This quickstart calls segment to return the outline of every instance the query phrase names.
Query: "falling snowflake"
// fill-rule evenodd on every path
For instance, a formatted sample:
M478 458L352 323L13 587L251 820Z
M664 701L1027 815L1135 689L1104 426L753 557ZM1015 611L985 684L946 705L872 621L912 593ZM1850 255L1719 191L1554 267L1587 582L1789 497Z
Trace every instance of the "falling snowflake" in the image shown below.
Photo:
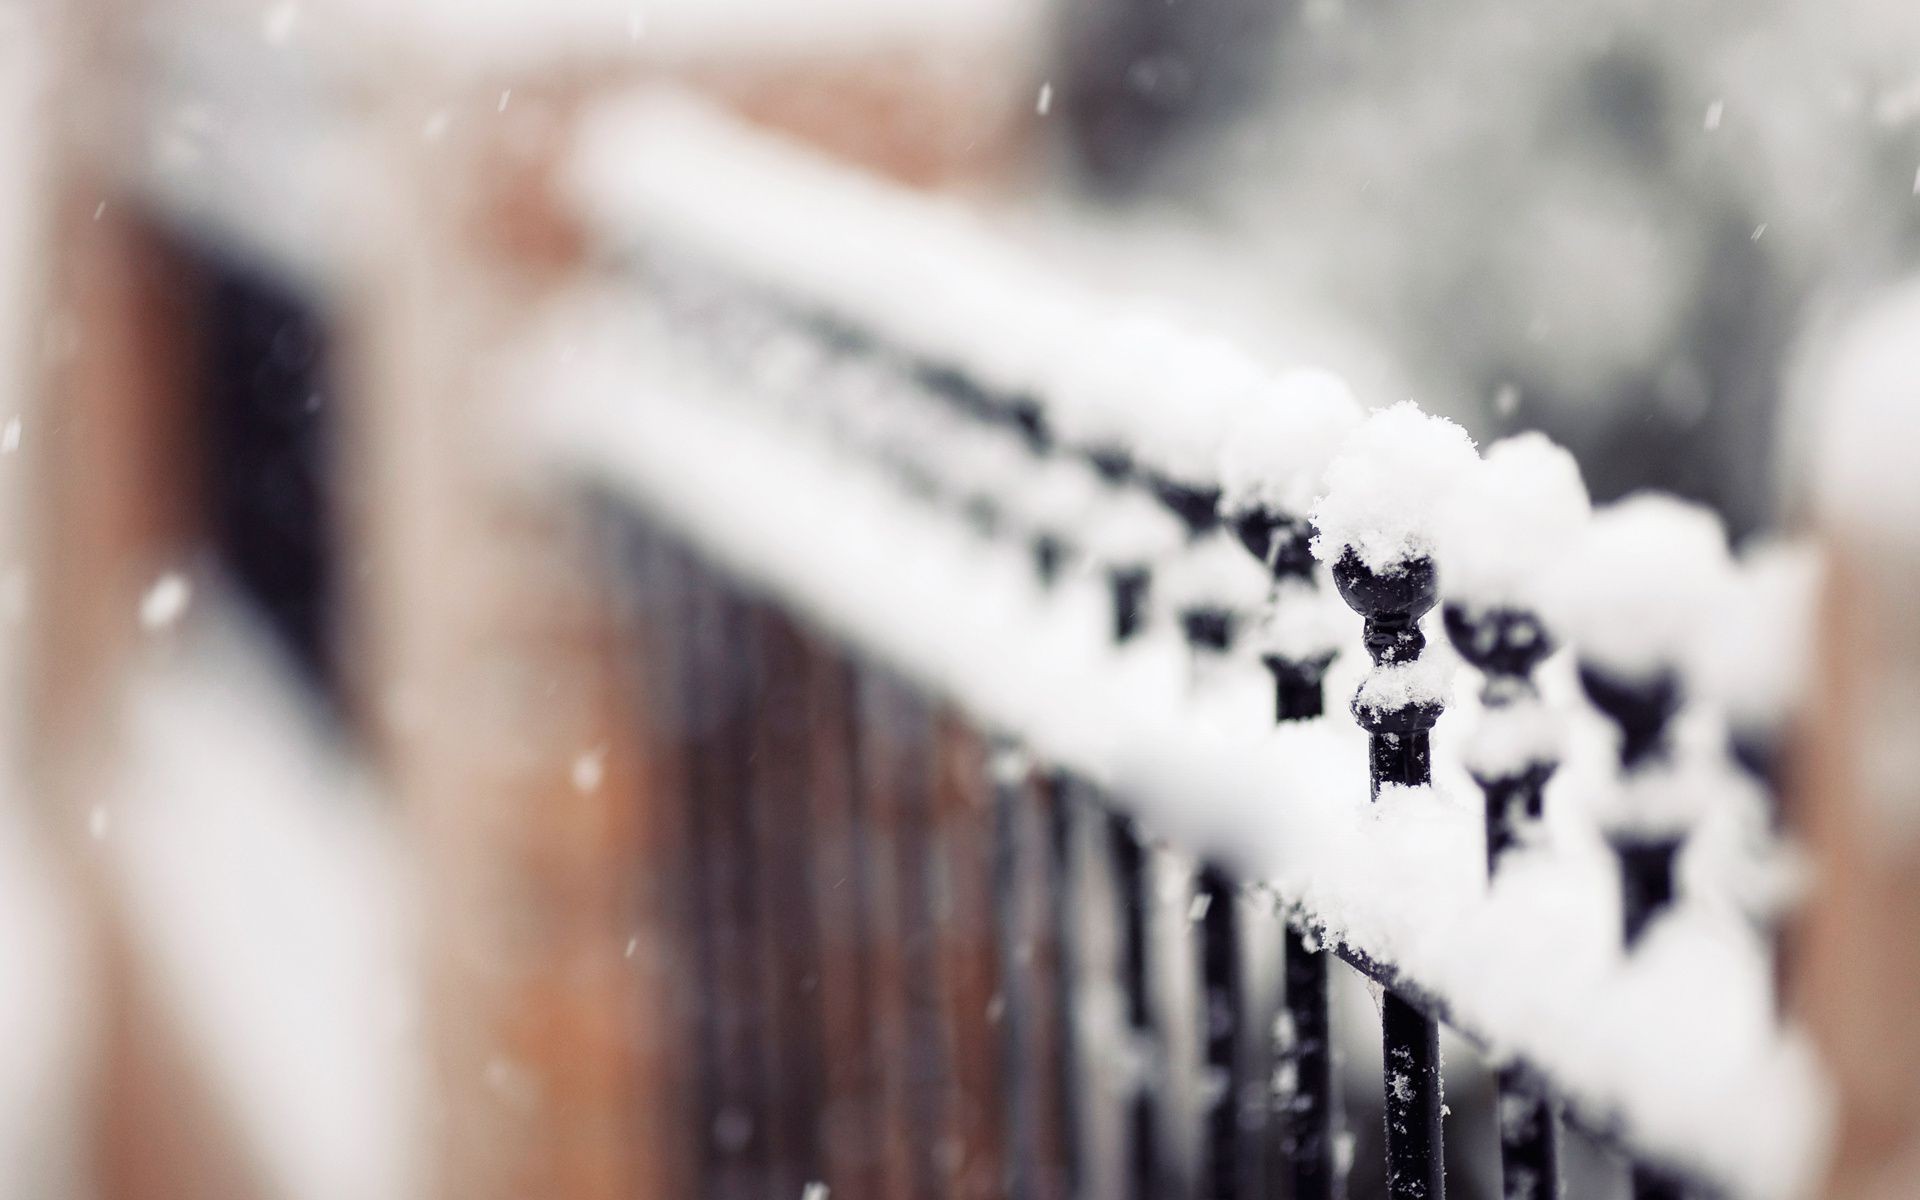
M158 579L146 592L140 604L139 615L142 626L148 630L159 630L175 624L184 613L191 599L191 585L185 577L177 572L169 572Z

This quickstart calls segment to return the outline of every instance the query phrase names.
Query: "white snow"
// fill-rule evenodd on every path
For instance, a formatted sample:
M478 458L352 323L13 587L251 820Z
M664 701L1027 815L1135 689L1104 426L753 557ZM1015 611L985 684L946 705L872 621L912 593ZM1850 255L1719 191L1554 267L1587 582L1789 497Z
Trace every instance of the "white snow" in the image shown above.
M184 613L191 599L192 586L184 575L175 570L161 575L143 595L139 608L139 616L142 627L151 631L164 629L176 623Z
M1911 548L1920 538L1920 490L1913 468L1912 447L1920 443L1920 283L1909 283L1885 296L1853 319L1806 367L1797 402L1798 436L1786 440L1790 449L1803 441L1810 447L1803 470L1817 517L1842 534L1892 547Z
M1361 619L1328 587L1304 579L1288 578L1275 585L1268 611L1248 637L1248 645L1258 653L1270 653L1294 662L1308 661L1343 648L1357 645Z
M1083 340L1061 346L1042 395L1051 429L1069 445L1092 449L1122 448L1134 452L1156 408L1173 407L1184 401L1176 367L1188 340L1171 320L1145 309L1129 309L1104 322L1088 322ZM1179 431L1175 430L1176 445L1161 455L1163 459L1181 452ZM1205 466L1205 446L1192 455L1196 466Z
M1747 550L1725 581L1726 593L1712 605L1712 616L1691 646L1689 678L1699 695L1715 704L1738 731L1774 736L1804 697L1811 680L1816 595L1821 565L1811 547L1786 543L1766 543Z
M1178 548L1185 540L1185 530L1176 517L1157 500L1138 487L1106 488L1108 498L1098 511L1084 522L1079 529L1080 544L1085 551L1103 564L1115 566L1144 565L1162 559Z
M1577 546L1561 563L1545 587L1547 618L1575 643L1582 662L1593 663L1623 683L1641 682L1683 665L1725 593L1731 563L1721 522L1709 509L1662 495L1642 493L1596 510Z
M955 438L956 475L963 485L984 495L1004 496L1020 487L1033 474L1034 456L1021 436L1010 429L973 422L965 436Z
M596 792L604 780L606 751L604 747L580 753L571 765L569 773L570 782L576 791L585 794Z
M1752 784L1721 762L1694 755L1681 755L1676 763L1656 763L1623 776L1613 788L1595 792L1590 798L1590 810L1601 827L1610 833L1646 837L1679 836L1688 833L1719 808L1741 805L1751 795Z
M417 1093L425 1063L417 1034L406 884L385 810L329 751L314 715L301 709L293 684L270 671L271 652L210 606L188 630L187 653L162 672L140 680L133 695L130 750L114 796L113 881L145 970L206 1071L215 1096L238 1125L275 1194L298 1200L401 1200L420 1183Z
M991 232L954 203L884 182L672 92L660 91L608 106L585 124L567 182L575 205L608 254L668 245L776 295L800 296L930 362L964 364L977 381L998 391L1039 397L1050 427L1070 445L1120 449L1173 480L1204 484L1216 483L1222 445L1239 409L1266 386L1267 367L1233 343L1182 324L1145 303L1074 286Z
M1260 507L1285 515L1306 516L1321 491L1326 467L1365 414L1345 381L1335 374L1315 368L1295 368L1274 376L1237 410L1225 437L1219 467L1223 508L1232 513Z
M1315 555L1330 565L1351 548L1363 564L1377 572L1388 573L1407 560L1435 552L1434 530L1438 509L1477 461L1473 442L1456 423L1423 412L1407 400L1373 414L1350 435L1326 471L1326 490L1313 509Z
M1069 541L1075 540L1080 524L1095 517L1103 500L1105 486L1090 466L1076 458L1062 455L1048 455L1034 464L1031 475L1012 490L1011 505L1032 531L1060 536Z
M898 187L723 114L680 93L654 92L605 108L584 122L567 185L590 229L609 248L656 242L707 255L714 264L778 293L802 296L932 361L965 363L983 383L1010 393L1051 393L1065 355L1127 354L1126 320L1110 306L1065 284L996 239L955 203Z
M1589 502L1577 463L1569 453L1539 433L1528 433L1495 442L1442 503L1437 523L1437 559L1444 599L1480 611L1501 606L1537 610L1539 592L1552 567L1575 543L1589 512Z
M1463 764L1478 777L1491 778L1514 777L1534 765L1559 763L1566 739L1562 720L1550 707L1536 699L1523 699L1504 704L1482 706L1462 751Z
M1175 482L1203 487L1218 486L1220 458L1228 433L1262 386L1263 372L1259 364L1221 338L1170 328L1169 337L1138 365L1124 394L1127 424L1137 460L1150 470Z
M654 60L703 62L714 58L810 61L826 56L908 52L924 46L979 47L1015 55L1035 41L1040 10L1019 0L924 0L909 6L884 0L555 0L412 0L399 4L377 0L301 0L299 29L325 38L354 68L387 61L397 54L458 69L539 69L563 61L605 62L643 54Z
M1454 664L1432 648L1415 660L1378 665L1366 675L1353 700L1355 707L1378 712L1389 712L1417 705L1443 705L1450 696Z
M1215 608L1242 615L1255 613L1267 603L1272 588L1271 577L1230 533L1217 530L1173 555L1157 572L1159 596L1168 609L1177 613L1206 608Z

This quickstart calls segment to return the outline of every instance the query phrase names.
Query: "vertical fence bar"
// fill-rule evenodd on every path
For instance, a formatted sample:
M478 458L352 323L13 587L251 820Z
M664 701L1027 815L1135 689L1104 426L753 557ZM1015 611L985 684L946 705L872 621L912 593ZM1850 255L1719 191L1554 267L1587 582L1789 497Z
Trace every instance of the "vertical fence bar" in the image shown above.
M1076 804L1070 783L1057 773L1047 772L1038 783L1046 820L1048 853L1047 870L1048 911L1055 950L1053 1003L1055 1050L1053 1081L1055 1106L1054 1116L1060 1133L1060 1187L1054 1194L1077 1198L1083 1194L1085 1149L1081 1102L1085 1073L1081 1063L1076 1012L1080 999L1080 948L1076 930L1078 916L1075 859Z
M950 711L942 709L935 718L929 892L940 948L938 984L943 1038L947 1049L944 1061L944 1142L940 1154L946 1195L957 1200L989 1200L1006 1195L1006 1130L1003 1104L1005 1043L997 1024L1007 1017L1000 923L996 918L996 898L1005 894L991 886L995 820L990 753L983 739Z
M1282 952L1282 1009L1274 1037L1273 1109L1269 1137L1277 1176L1288 1179L1292 1200L1333 1200L1339 1185L1335 1132L1335 1101L1326 951L1310 941L1308 933L1290 920L1284 928ZM1273 574L1270 620L1283 623L1306 617L1312 606L1325 602L1316 580L1309 522L1297 515L1282 511L1258 493L1251 502L1229 495L1229 526L1249 554ZM1259 658L1274 681L1274 722L1280 725L1319 718L1324 714L1324 677L1336 654L1330 645L1296 635L1271 642Z
M1444 1195L1444 1168L1441 1137L1442 1108L1437 1025L1388 989L1383 1004L1387 1186L1390 1200L1440 1200ZM1378 572L1369 568L1349 546L1331 569L1342 598L1364 618L1364 638L1377 677L1391 667L1414 664L1426 645L1418 621L1436 602L1436 572L1431 558L1423 556L1396 563L1394 571ZM1438 701L1419 698L1375 706L1364 683L1352 711L1369 734L1370 780L1375 800L1387 785L1418 786L1431 782L1430 730L1441 712Z
M1066 1200L1079 1192L1081 1143L1079 1094L1084 1076L1078 1061L1073 923L1076 918L1071 785L1061 772L1035 764L1024 748L1008 743L1003 755L1018 757L998 774L1003 816L1004 877L1001 888L1003 904L1019 896L1007 934L1003 976L1018 1029L1009 1026L1010 1134L1014 1140L1009 1194L1016 1200ZM1013 403L1010 413L1032 458L1034 474L1012 503L1030 552L1035 581L1043 593L1058 594L1068 562L1083 562L1078 541L1100 483L1089 465L1060 452L1036 402L1026 398ZM1137 624L1134 598L1116 599L1111 636L1127 637Z
M1242 1110L1246 1079L1241 1046L1246 1008L1237 887L1222 866L1202 863L1196 882L1195 901L1200 908L1199 939L1200 986L1197 1009L1203 1062L1200 1193L1205 1200L1236 1200L1245 1190L1248 1172L1243 1153ZM1174 566L1173 603L1189 652L1194 687L1203 689L1233 661L1230 656L1269 596L1268 576L1227 533L1216 531L1217 495L1188 487L1161 486L1162 499L1188 524L1189 541Z
M1011 1200L1029 1200L1037 1194L1041 1172L1039 1057L1035 1052L1033 1032L1039 996L1032 968L1033 933L1024 902L1028 892L1023 843L1030 845L1026 816L1029 776L1024 754L1003 739L993 747L993 837L991 876L1000 955L1001 996L1000 1007L1004 1100L1007 1131L1006 1161L1001 1190Z
M1328 991L1328 956L1324 949L1309 943L1306 932L1289 923L1283 948L1284 1012L1279 1051L1281 1109L1279 1123L1282 1159L1290 1169L1293 1200L1333 1200L1338 1191L1339 1176L1335 1152L1335 1096Z
M1666 671L1643 680L1627 681L1593 663L1581 662L1580 681L1590 701L1620 727L1622 735L1619 754L1620 772L1624 781L1640 770L1656 766L1669 752L1667 729L1681 702L1678 678ZM1676 893L1674 869L1684 838L1679 831L1654 832L1627 827L1608 830L1608 837L1619 864L1622 890L1622 938L1629 952L1640 941L1655 918L1673 902ZM1630 1166L1631 1188L1635 1200L1680 1200L1684 1190L1660 1169L1636 1162Z
M796 1193L826 1173L821 1118L827 1106L821 1003L822 956L817 943L813 875L819 836L803 796L796 795L795 780L806 780L812 750L806 721L807 645L792 621L770 605L757 602L746 605L749 635L741 648L749 667L750 750L745 764L760 918L759 954L767 1016L769 1070L768 1129L772 1186L780 1193Z
M1204 1194L1207 1200L1232 1200L1242 1194L1241 1106L1244 1081L1239 1047L1244 1008L1237 888L1219 868L1206 867L1200 872L1198 893L1203 899L1201 960L1203 990L1200 1008L1207 1079L1204 1091L1207 1098Z
M822 1069L825 1100L819 1115L826 1173L822 1178L839 1200L890 1200L881 1071L872 1034L871 947L867 944L870 856L862 852L866 833L856 774L859 738L853 669L834 647L814 642L802 662L804 719L811 743L806 766L805 793L814 834L812 886L819 958L819 1009L825 1058Z
M1473 608L1450 602L1443 612L1449 640L1463 659L1485 673L1483 730L1498 739L1498 726L1504 719L1538 720L1539 693L1530 676L1554 645L1534 613L1514 608ZM1496 1072L1496 1114L1500 1145L1502 1193L1505 1200L1555 1200L1561 1193L1558 1120L1550 1102L1527 1084L1519 1070L1510 1066ZM1505 856L1520 845L1544 814L1544 790L1558 763L1537 753L1518 759L1476 754L1469 749L1469 767L1484 796L1487 868L1490 881L1496 875Z
M940 1132L937 1081L930 1078L929 1053L937 1053L938 1028L927 1030L925 981L933 976L932 945L922 906L928 731L913 697L874 667L862 665L857 676L855 707L859 730L858 778L864 819L862 852L873 889L866 910L873 1055L878 1066L882 1125L873 1134L881 1146L887 1196L932 1200L939 1196L936 1150Z
M657 1191L706 1195L703 1091L712 1085L706 1054L711 1011L702 990L710 981L700 967L700 944L708 933L697 918L698 859L690 829L692 814L686 796L681 668L684 660L684 567L662 533L599 497L620 551L617 558L624 577L624 623L628 645L621 675L636 717L641 784L635 801L644 821L633 851L643 869L635 873L634 931L622 951L651 1004L636 1016L636 1030L644 1048L637 1080L637 1110L655 1113L654 1166L645 1175Z
M1057 778L1034 768L1026 752L1003 739L995 753L992 877L1000 946L1002 1078L1006 1157L1001 1193L1013 1200L1066 1200L1074 1102L1072 1027L1059 927L1065 908L1055 859L1065 853L1064 831L1054 828Z
M702 1127L710 1194L722 1198L755 1196L769 1186L767 1075L764 1015L756 955L756 910L751 835L743 765L750 749L741 701L741 663L733 656L743 631L742 609L701 564L685 557L686 602L682 661L679 673L684 769L696 856L700 958L707 1012Z
M1119 916L1120 950L1119 974L1131 1044L1126 1049L1125 1111L1122 1125L1126 1157L1123 1174L1131 1200L1156 1200L1166 1192L1161 1135L1161 1054L1151 982L1150 918L1153 902L1147 850L1126 815L1111 812L1106 815L1105 838ZM1151 591L1152 574L1145 566L1121 565L1108 569L1114 642L1122 645L1142 633ZM1102 467L1112 479L1115 464Z
M1382 1008L1386 1115L1387 1188L1389 1196L1399 1200L1437 1200L1444 1195L1441 1084L1437 1025L1390 989L1384 992Z
M1121 916L1120 972L1128 1027L1133 1042L1128 1058L1135 1071L1129 1081L1125 1127L1128 1153L1126 1176L1131 1200L1152 1200L1162 1194L1162 1148L1159 1135L1160 1124L1158 1042L1149 965L1150 957L1149 917L1152 900L1147 851L1126 816L1114 813L1108 817L1107 836Z
M1622 872L1623 938L1629 950L1636 945L1658 915L1672 904L1676 894L1675 868L1682 843L1678 838L1616 843ZM1636 1161L1630 1169L1633 1200L1683 1200L1686 1191L1665 1170Z

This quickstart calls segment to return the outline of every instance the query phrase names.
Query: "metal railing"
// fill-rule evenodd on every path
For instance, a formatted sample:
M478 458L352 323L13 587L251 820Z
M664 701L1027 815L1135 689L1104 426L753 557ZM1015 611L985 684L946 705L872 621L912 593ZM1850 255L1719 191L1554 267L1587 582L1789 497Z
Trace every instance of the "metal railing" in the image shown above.
M1345 430L1322 455L1280 456L1311 479L1268 479L1229 452L1244 413L1208 403L1221 347L1176 333L1137 357L1124 344L1161 336L1136 322L1080 347L1083 371L1020 388L1021 370L971 362L865 309L871 297L752 276L732 251L639 221L613 243L619 317L596 328L624 367L552 388L598 392L591 420L559 420L562 454L647 548L633 575L641 592L695 579L677 610L653 612L685 729L703 731L676 755L699 833L690 938L700 949L711 1194L761 1194L838 1166L834 1195L1095 1195L1331 1198L1344 1181L1329 966L1337 957L1381 989L1385 1193L1398 1200L1444 1195L1441 1026L1452 1026L1496 1062L1502 1193L1509 1198L1558 1196L1563 1123L1627 1155L1637 1196L1793 1193L1795 1179L1750 1147L1763 1133L1750 1114L1694 1112L1681 1130L1652 1102L1661 1079L1587 1091L1608 1055L1628 1055L1634 1025L1587 1031L1600 1047L1557 1051L1519 991L1531 946L1437 952L1372 931L1395 926L1340 908L1341 888L1263 878L1233 843L1268 836L1245 810L1184 838L1166 794L1206 807L1217 778L1188 778L1210 743L1183 727L1157 747L1113 747L1148 724L1100 731L1101 715L1046 711L1104 687L1179 686L1141 663L1180 642L1190 687L1152 711L1218 706L1254 671L1266 671L1271 723L1299 738L1224 759L1224 772L1277 750L1311 764L1276 776L1275 811L1309 802L1319 773L1361 775L1389 821L1440 803L1433 743L1450 673L1432 629L1482 681L1470 718L1497 744L1441 764L1478 786L1485 876L1560 870L1546 809L1560 754L1536 732L1554 716L1535 674L1566 643L1585 701L1617 729L1619 812L1599 824L1619 874L1615 936L1627 965L1682 898L1678 863L1706 798L1763 791L1769 731L1747 725L1707 751L1675 730L1689 672L1679 637L1571 639L1524 589L1454 592L1435 515L1462 486L1453 475L1357 522L1348 516L1460 448L1430 419L1402 408ZM890 590L889 574L920 570L929 543L994 549L982 590L1007 589L1017 559L1039 631L993 637L1012 604L965 622L907 610L945 585ZM1042 698L958 660L1006 642L1008 660L1072 627L1113 672ZM1696 1095L1793 1086L1794 1039L1770 1028ZM1246 959L1250 898L1270 897L1278 924L1279 1020L1259 1011ZM1165 956L1162 836L1197 858L1183 955ZM1699 607L1684 583L1653 571L1605 582L1611 616ZM1593 517L1617 542L1696 521L1639 503ZM763 1136L787 1145L797 1178L741 1179L727 1165ZM913 680L908 688L845 663L792 626L780 609ZM1364 756L1351 758L1324 693L1343 670L1358 683L1350 714L1365 733ZM1155 380L1176 420L1097 394L1140 389L1127 367L1164 371ZM773 718L738 726L707 712L714 695L757 695ZM1360 638L1301 634L1300 623L1328 628L1329 591L1362 619ZM1169 1066L1174 1044L1193 1045L1205 1085L1190 1103ZM680 542L763 602L732 598L665 542ZM1556 573L1578 588L1619 565L1599 552ZM782 710L805 713L785 752L761 744ZM1163 1004L1165 978L1192 968L1194 1003ZM1557 503L1528 477L1493 506ZM805 771L802 786L762 779L756 758ZM1413 877L1383 908L1414 911L1429 902ZM1527 936L1579 942L1544 913ZM857 896L837 921L821 910L844 884ZM1234 746L1263 747L1240 712ZM1595 1010L1558 996L1553 1018ZM1584 495L1566 542L1585 538ZM959 644L920 652L916 636ZM856 474L843 501L820 500Z

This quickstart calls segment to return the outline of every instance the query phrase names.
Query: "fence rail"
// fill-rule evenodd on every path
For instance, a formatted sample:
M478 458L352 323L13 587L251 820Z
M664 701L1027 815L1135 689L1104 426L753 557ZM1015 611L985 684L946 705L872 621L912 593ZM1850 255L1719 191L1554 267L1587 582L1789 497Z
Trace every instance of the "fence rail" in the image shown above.
M1499 1133L1506 1196L1556 1195L1558 1116L1632 1156L1636 1195L1794 1196L1815 1170L1819 1132L1806 1053L1773 1016L1763 910L1748 902L1769 861L1764 784L1725 745L1765 743L1765 729L1729 729L1696 692L1688 647L1741 593L1718 530L1678 503L1644 497L1591 516L1563 455L1537 440L1501 445L1480 460L1460 431L1403 405L1365 419L1324 375L1267 376L1230 347L1074 294L947 214L672 108L627 113L590 137L580 179L607 248L610 289L564 317L565 346L528 357L528 387L542 397L544 444L598 494L683 539L706 561L957 709L1031 767L1002 780L996 845L955 861L1009 902L1035 833L1018 799L1042 792L1059 987L1023 989L1006 932L1034 921L1002 903L995 920L1004 1031L1015 1179L1033 1195L1041 1151L1018 1140L1048 1095L1068 1136L1058 1156L1075 1195L1094 1195L1096 1074L1086 990L1117 986L1134 1077L1118 1089L1121 1169L1134 1196L1168 1196L1195 1159L1206 1196L1245 1196L1248 1009L1236 916L1252 888L1284 914L1284 1013L1262 1053L1280 1066L1271 1135L1294 1197L1334 1196L1340 1187L1327 962L1339 957L1382 988L1386 1186L1396 1200L1442 1195L1440 1025L1455 1027L1499 1062ZM1154 864L1164 842L1199 863L1194 938L1203 1059L1217 1085L1190 1137L1161 1067L1175 1033L1155 991ZM1102 828L1116 951L1107 980L1070 908L1098 903L1069 847L1075 821ZM1052 1029L1059 1076L1049 1081L1017 1048ZM1459 659L1482 681L1446 714ZM1351 718L1323 701L1351 687Z

